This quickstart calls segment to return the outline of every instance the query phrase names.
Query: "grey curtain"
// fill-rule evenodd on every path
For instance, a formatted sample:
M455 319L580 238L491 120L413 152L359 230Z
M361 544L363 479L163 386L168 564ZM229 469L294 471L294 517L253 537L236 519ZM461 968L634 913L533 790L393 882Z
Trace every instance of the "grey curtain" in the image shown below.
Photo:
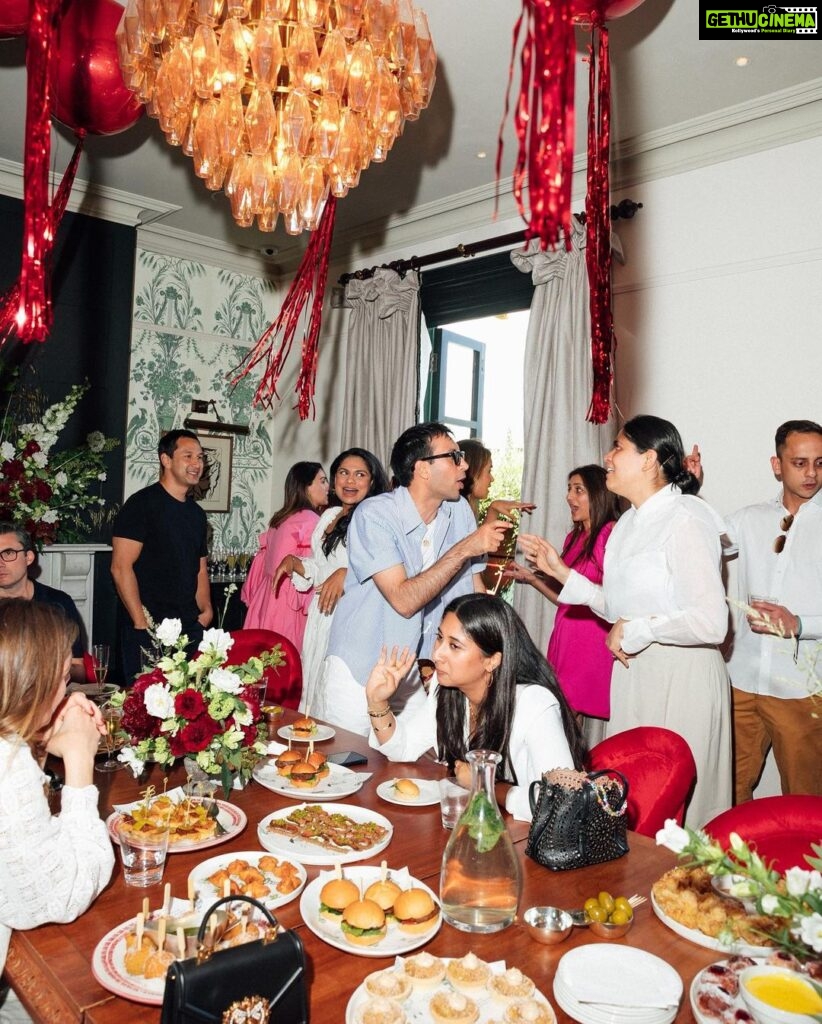
M523 520L522 530L548 538L559 550L571 527L570 514L565 499L568 472L578 465L602 462L602 457L612 444L613 425L598 426L585 421L591 397L592 379L588 282L585 261L585 229L574 219L571 252L560 246L555 252L541 252L535 239L526 250L511 252L512 263L523 273L530 273L535 287L527 332L524 372L525 401L524 458L522 499L534 501L539 507ZM515 585L514 604L539 648L546 651L556 607L529 585Z

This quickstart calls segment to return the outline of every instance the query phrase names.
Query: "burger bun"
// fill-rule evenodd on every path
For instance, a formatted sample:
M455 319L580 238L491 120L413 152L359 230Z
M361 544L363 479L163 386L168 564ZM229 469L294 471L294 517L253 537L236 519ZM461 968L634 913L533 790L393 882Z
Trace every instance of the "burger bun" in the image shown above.
M439 908L428 892L420 888L412 888L402 892L395 900L393 911L394 916L400 929L407 934L422 934L429 931L436 925L439 915Z
M375 945L382 941L386 934L386 924L385 915L381 907L371 899L361 899L353 902L347 906L343 912L341 927L347 941L352 944L360 946L370 946Z

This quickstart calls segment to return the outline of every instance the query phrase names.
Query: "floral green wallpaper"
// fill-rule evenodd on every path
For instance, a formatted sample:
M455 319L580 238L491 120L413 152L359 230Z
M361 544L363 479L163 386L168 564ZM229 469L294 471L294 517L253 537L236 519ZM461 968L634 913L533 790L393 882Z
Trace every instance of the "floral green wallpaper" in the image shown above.
M209 513L215 547L256 552L257 538L271 516L272 432L265 414L252 409L251 400L259 378L251 373L232 391L229 386L230 374L275 315L277 302L274 286L266 279L138 249L135 281L126 450L126 496L157 479L158 465L156 453L157 438L165 431L183 426L184 419L190 414L192 398L214 399L223 421L250 425L248 437L234 436L230 513ZM215 420L212 409L201 418Z

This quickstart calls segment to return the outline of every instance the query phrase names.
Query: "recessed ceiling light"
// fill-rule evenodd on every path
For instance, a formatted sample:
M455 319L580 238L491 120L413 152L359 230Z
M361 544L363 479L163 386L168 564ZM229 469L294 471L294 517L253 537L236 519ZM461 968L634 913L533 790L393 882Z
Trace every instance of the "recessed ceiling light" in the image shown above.
M487 151L478 151L475 156L479 159L486 159L487 155Z
M740 56L735 59L736 66L740 67L744 67L748 65L750 61L750 58L746 56Z

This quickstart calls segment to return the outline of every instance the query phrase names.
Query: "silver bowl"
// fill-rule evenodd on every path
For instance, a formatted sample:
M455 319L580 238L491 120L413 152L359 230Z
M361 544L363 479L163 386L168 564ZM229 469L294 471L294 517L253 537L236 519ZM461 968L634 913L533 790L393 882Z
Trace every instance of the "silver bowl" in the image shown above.
M630 930L633 924L633 917L623 924L617 924L609 922L601 922L588 919L588 924L589 930L594 934L602 938L610 940L621 938Z
M523 920L528 931L532 938L543 944L554 944L564 941L571 933L573 926L573 920L570 913L560 908L548 906L535 906L530 908L525 912Z

